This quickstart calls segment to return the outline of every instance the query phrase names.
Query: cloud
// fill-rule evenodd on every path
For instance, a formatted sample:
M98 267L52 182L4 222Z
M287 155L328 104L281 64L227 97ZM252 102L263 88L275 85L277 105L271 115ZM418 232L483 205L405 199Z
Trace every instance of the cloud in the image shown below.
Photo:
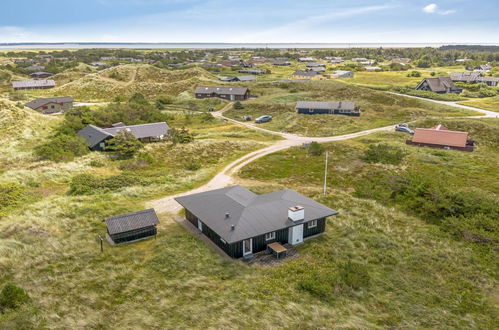
M423 11L427 13L435 13L437 10L438 6L435 4L433 3L428 5L423 8Z
M457 11L452 9L450 10L440 10L437 4L433 3L430 4L426 6L421 10L426 13L432 14L447 15L452 14L456 12Z

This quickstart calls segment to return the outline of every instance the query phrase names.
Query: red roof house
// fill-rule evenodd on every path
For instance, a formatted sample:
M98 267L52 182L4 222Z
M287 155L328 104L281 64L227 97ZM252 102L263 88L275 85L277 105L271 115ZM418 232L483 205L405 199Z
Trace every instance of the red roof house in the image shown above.
M439 148L463 150L466 151L473 151L474 141L468 139L469 135L469 132L452 131L440 124L432 128L416 128L413 139L405 141L409 144L420 146L426 146Z

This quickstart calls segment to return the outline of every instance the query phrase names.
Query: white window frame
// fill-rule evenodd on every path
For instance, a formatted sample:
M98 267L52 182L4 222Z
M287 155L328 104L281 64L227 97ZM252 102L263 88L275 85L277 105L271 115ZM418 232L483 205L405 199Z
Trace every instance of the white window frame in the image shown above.
M227 244L227 242L222 238L220 238L221 242L225 244Z
M265 234L265 240L267 241L272 240L276 238L276 232L274 231L275 232L270 232Z
M308 222L307 228L313 228L317 227L317 220L310 220L312 221Z

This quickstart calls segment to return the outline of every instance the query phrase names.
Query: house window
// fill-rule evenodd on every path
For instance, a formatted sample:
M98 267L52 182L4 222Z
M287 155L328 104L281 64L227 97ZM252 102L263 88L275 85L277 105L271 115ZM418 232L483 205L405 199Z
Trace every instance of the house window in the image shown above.
M308 228L313 228L317 227L317 220L313 220L308 223Z
M265 234L265 239L266 241L270 240L275 239L276 235L275 232L272 232Z
M313 113L314 111L314 109L309 109L309 113Z
M227 243L224 239L220 238L221 242L225 244L227 244Z

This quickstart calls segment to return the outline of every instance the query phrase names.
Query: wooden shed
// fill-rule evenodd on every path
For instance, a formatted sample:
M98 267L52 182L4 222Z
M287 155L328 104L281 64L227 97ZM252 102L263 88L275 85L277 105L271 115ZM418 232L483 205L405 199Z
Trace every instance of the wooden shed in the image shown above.
M117 244L120 243L129 242L157 235L157 224L159 224L159 220L153 208L144 210L125 214L103 219L107 227L107 234L112 241Z

